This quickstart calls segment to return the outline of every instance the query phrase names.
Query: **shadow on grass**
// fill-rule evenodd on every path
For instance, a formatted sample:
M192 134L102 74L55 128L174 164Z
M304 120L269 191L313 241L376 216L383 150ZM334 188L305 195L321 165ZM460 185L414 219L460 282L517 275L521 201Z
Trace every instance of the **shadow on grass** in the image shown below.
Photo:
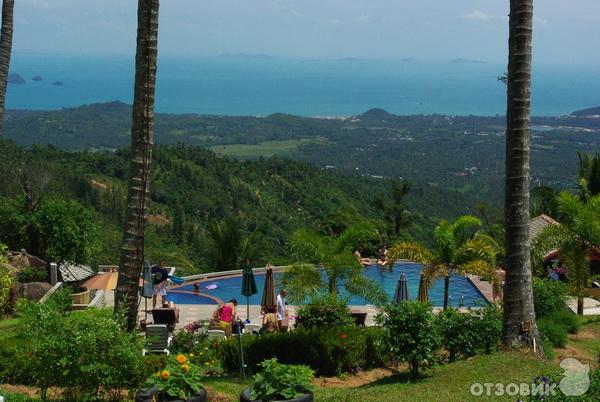
M396 371L394 374L375 380L367 384L362 385L358 388L368 388L374 386L386 385L402 383L407 384L415 384L427 380L430 376L426 374L421 373L417 378L412 378L410 371Z

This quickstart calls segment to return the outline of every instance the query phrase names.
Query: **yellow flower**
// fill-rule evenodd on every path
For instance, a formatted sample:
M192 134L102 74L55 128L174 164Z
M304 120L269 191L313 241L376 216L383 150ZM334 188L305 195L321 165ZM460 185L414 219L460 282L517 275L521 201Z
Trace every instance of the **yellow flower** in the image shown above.
M171 373L167 370L163 370L161 375L164 380L167 380L169 378L170 374Z
M161 372L159 371L155 373L156 378L157 377L160 377L161 376Z
M184 363L181 367L183 372L186 373L190 372L189 371L189 365L185 364Z
M181 354L179 354L176 358L176 359L179 364L183 364L186 363L187 360L185 356Z
M192 353L191 352L189 356L191 357L194 357L194 354Z

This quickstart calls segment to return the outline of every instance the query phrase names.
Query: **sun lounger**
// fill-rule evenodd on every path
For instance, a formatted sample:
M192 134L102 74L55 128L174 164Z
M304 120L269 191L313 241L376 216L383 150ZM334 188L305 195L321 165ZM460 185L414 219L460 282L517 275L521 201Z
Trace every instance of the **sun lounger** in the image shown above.
M157 308L152 310L154 324L163 324L167 325L168 329L170 332L174 331L177 320L175 309L171 308Z
M172 340L172 336L170 336L167 325L163 324L152 324L146 326L146 346L142 352L144 356L148 353L164 353L169 354L168 348L170 347Z

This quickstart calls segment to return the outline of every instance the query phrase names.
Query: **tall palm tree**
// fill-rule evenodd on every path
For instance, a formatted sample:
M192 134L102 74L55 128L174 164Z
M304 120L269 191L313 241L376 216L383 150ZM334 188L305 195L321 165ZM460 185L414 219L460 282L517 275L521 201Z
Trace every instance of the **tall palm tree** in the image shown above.
M154 105L155 85L157 65L158 22L159 0L138 0L138 20L134 96L132 119L132 135L126 217L120 259L120 273L116 291L115 310L126 311L128 330L134 330L137 321L138 285L144 259L144 235L147 213L147 200L149 188L149 179L153 140Z
M545 255L548 251L557 250L559 255L567 270L567 277L578 300L577 313L583 316L584 289L589 286L590 261L589 260L590 254L600 243L600 195L593 196L586 202L581 201L578 197L568 193L561 193L558 200L558 204L561 220L560 225L549 225L538 235L532 243L532 253L533 263L539 266L543 264Z
M507 90L506 172L505 197L505 229L506 265L506 280L504 298L503 343L508 346L519 344L534 348L542 353L540 348L535 348L539 343L539 333L537 329L533 302L529 228L530 132L532 34L533 0L510 0Z
M434 247L430 249L418 243L410 242L400 242L392 246L389 252L390 261L397 259L407 259L423 265L423 280L428 288L435 278L444 277L444 309L448 309L449 301L449 287L451 274L456 272L477 274L493 280L494 276L495 262L497 253L490 238L476 231L481 225L481 221L473 216L462 216L452 223L445 221L440 222L434 232Z
M13 22L14 0L3 0L2 11L2 23L0 35L0 136L2 132L4 118L5 98L7 87L7 80L9 71L12 47L13 27Z

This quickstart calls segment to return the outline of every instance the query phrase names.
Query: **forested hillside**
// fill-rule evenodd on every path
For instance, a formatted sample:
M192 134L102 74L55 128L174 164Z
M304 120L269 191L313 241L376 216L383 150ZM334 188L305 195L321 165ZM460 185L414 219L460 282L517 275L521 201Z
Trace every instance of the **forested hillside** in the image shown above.
M223 222L227 217L235 219L244 235L254 232L258 261L287 262L286 240L294 229L307 228L327 233L358 221L369 219L380 229L382 242L394 236L413 237L427 240L423 234L432 227L439 215L434 214L435 206L427 200L435 199L437 203L449 205L453 216L468 211L468 206L461 194L430 187L413 187L404 199L394 199L393 189L403 183L391 180L341 174L302 163L277 158L243 161L222 157L202 148L181 144L174 146L159 146L155 147L151 181L151 198L146 249L148 258L155 259L161 256L180 256L192 261L196 267L207 269L211 264L211 245L207 229L211 221ZM0 216L6 217L0 227L0 232L13 249L20 244L11 233L15 232L10 225L17 213L42 205L43 200L76 200L88 209L95 227L95 248L91 254L91 264L117 263L125 203L128 151L67 152L54 147L40 146L24 148L4 139L0 143L0 174L3 184L0 189ZM403 226L400 233L393 233L390 211L399 210L410 215L411 226Z
M216 153L247 159L276 155L347 173L405 179L427 191L438 188L462 194L470 207L481 201L499 207L503 196L504 148L504 117L454 116L432 115L397 116L380 109L373 109L361 115L347 118L325 119L309 118L279 114L263 117L210 116L157 114L155 142L159 144L174 144L183 142L213 149ZM64 149L112 150L128 146L131 108L123 103L113 102L48 112L28 111L9 111L5 135L21 145L51 144ZM598 149L600 145L600 119L571 116L533 118L532 171L534 183L562 187L571 186L577 166L577 152ZM453 205L438 205L434 214L444 216L453 214Z

